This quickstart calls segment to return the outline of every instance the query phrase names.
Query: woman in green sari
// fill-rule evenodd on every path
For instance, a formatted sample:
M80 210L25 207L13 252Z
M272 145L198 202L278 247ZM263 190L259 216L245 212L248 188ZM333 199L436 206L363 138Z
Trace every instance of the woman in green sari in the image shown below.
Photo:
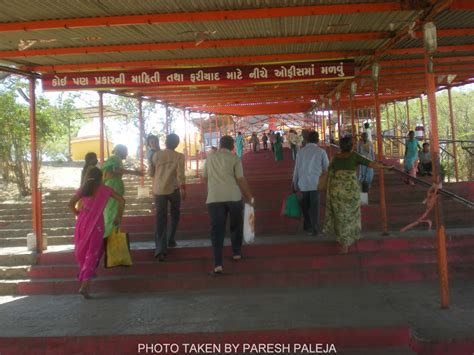
M335 155L329 166L329 173L326 200L326 206L324 228L324 232L330 234L335 235L337 240L342 245L341 253L347 253L350 245L360 238L361 226L360 195L360 188L356 173L356 169L358 165L363 165L373 168L393 168L390 166L386 166L380 163L372 161L352 151L352 137L345 137L340 140L341 152Z
M282 147L283 139L278 131L275 136L274 150L275 160L278 161L282 161L283 159L283 149Z
M138 176L143 176L143 172L136 170L132 170L124 169L122 161L127 158L128 150L125 145L120 144L115 146L113 151L113 155L106 160L102 166L102 170L104 174L104 185L111 187L115 192L121 196L123 196L125 191L122 178L123 174L130 174ZM112 232L114 225L114 221L118 212L118 202L113 199L109 199L109 200L104 211L104 238L107 238Z

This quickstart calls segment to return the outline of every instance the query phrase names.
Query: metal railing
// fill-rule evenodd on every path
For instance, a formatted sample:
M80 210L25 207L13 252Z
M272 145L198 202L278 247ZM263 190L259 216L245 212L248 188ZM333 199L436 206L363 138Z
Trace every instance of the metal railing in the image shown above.
M464 165L468 168L463 168L463 174L458 178L462 181L463 180L472 181L474 178L474 161L473 157L474 149L474 141L470 140L459 140L439 139L440 149L440 156L443 168L448 182L455 179L454 170L454 156L449 147L454 144L459 145L462 149L460 152L458 149L458 165ZM389 158L398 159L404 159L404 150L406 137L389 135L384 135L383 137L384 155ZM430 142L427 137L423 142Z
M442 188L438 188L438 193L451 199L471 209L474 209L474 202L469 200L450 191L446 190ZM404 178L409 179L415 182L421 186L428 188L431 188L433 183L416 177L414 177L405 172L401 170L396 168L392 168L391 170L403 176ZM328 145L328 148L332 148L339 149L339 146L332 143ZM390 138L396 138L400 139L402 137L388 137ZM385 162L376 161L383 164ZM470 140L466 142L471 142Z

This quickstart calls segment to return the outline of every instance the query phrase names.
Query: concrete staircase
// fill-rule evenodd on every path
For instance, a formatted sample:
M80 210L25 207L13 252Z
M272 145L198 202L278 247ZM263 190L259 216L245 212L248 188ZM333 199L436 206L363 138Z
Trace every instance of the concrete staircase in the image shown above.
M328 237L309 237L302 233L302 221L279 216L282 200L290 193L293 164L286 149L284 162L275 162L270 152L244 155L244 170L256 199L256 220L257 244L244 247L242 262L231 262L229 247L225 249L225 274L221 277L209 277L208 272L212 269L211 250L207 238L209 225L205 203L206 187L201 181L188 185L188 197L182 206L182 216L177 237L179 247L170 251L166 262L158 263L153 257L153 241L154 223L152 198L137 199L138 180L127 180L126 205L124 228L130 234L134 265L128 268L105 269L100 265L91 292L119 297L123 302L117 311L134 303L122 297L136 297L143 292L158 298L181 299L194 309L200 307L194 300L204 294L219 293L225 303L232 295L257 295L261 292L268 292L264 299L271 301L274 295L288 291L290 299L307 288L335 286L348 289L366 286L437 280L436 239L423 225L403 234L396 231L423 213L426 188L404 185L399 176L391 171L386 175L390 236L380 236L380 208L378 202L378 177L374 182L369 198L370 204L362 207L363 239L352 247L348 255L339 255L338 245ZM240 330L231 329L220 331L212 326L209 316L220 323L227 312L223 311L207 315L198 324L199 330L182 332L179 318L175 329L168 332L139 327L136 331L133 327L123 333L108 333L105 326L95 335L78 334L74 331L61 336L0 336L0 350L1 354L36 353L137 353L137 343L189 343L238 344L279 343L288 344L335 343L340 354L441 354L446 347L424 342L415 338L408 323L380 324L346 327L342 321L335 326L304 326L291 323L293 312L289 312L287 321L294 325L268 322L260 326L246 325ZM39 302L49 295L61 295L54 300L64 300L77 293L76 267L72 243L74 218L67 210L67 203L74 190L45 191L43 212L45 232L48 236L48 251L38 256L25 251L26 235L31 229L30 203L2 203L0 210L0 294L38 297ZM474 276L474 232L472 228L472 211L446 199L444 200L450 280L472 280ZM445 185L450 190L472 200L474 194L472 182ZM268 305L249 302L250 307L256 318ZM462 354L473 345L472 341L451 347ZM85 310L86 305L80 305L84 317L98 310ZM18 312L30 312L26 304ZM277 312L281 305L276 303L272 312ZM321 204L324 217L324 195Z

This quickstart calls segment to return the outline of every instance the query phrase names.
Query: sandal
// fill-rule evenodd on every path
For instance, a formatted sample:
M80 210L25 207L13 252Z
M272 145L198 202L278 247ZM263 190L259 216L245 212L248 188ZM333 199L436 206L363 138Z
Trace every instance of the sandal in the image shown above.
M235 261L240 261L242 258L242 256L240 255L235 255L231 258Z
M223 270L222 266L218 266L216 267L212 270L211 275L222 275L223 271Z

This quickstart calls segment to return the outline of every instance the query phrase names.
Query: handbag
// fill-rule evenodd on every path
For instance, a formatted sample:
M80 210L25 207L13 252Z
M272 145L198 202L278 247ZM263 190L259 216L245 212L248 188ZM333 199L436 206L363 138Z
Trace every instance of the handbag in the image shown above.
M327 190L328 182L328 176L329 176L328 172L326 172L320 175L317 187L318 192L319 191L325 191Z
M121 231L118 227L114 227L112 231L111 235L106 238L105 258L104 259L105 268L109 268L119 266L132 266L132 260L130 252L130 247L129 238L128 234Z
M292 218L299 218L301 215L301 209L299 201L297 195L294 193L288 196L283 202L282 206L281 215L283 215Z
M244 216L243 233L243 237L244 241L248 244L252 244L255 240L255 220L254 207L251 205L246 203L244 209Z

